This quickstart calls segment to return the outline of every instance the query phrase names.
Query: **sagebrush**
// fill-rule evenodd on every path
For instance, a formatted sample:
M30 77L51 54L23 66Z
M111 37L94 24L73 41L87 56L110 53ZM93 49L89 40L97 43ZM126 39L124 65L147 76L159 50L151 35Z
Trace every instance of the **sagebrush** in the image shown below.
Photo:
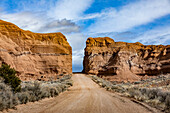
M45 98L54 97L58 95L60 93L66 90L71 86L73 85L73 83L70 75L65 75L63 78L56 81L34 81L22 82L21 84L21 88L20 92L17 92L15 93L10 86L10 85L4 83L2 79L0 82L0 110L6 109L9 108L14 108L16 105L21 104L25 104L29 102L34 102Z
M141 85L140 82L140 81L134 83L130 83L114 84L97 76L90 76L94 82L95 82L101 86L102 87L108 90L118 92L122 94L131 98L135 98L136 100L148 103L148 104L157 108L165 112L169 113L170 111L170 91L169 89L170 85L167 84L166 86L156 87L152 87L154 83L155 84L159 84L166 81L169 81L170 77L167 76L166 79L161 79L166 77L162 76L155 79L149 79L145 81L141 81ZM139 85L136 85L137 84Z

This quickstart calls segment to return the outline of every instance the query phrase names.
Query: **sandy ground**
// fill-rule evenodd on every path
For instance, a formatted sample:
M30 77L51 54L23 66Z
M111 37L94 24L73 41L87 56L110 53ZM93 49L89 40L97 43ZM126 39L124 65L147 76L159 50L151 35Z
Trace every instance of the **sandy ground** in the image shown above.
M72 78L74 82L74 85L67 91L54 98L45 99L34 103L31 102L25 105L19 105L17 106L17 110L8 110L8 112L13 113L159 113L159 111L144 104L138 104L134 102L127 98L119 96L119 94L109 92L104 89L101 88L89 78L86 76L82 74L74 74Z

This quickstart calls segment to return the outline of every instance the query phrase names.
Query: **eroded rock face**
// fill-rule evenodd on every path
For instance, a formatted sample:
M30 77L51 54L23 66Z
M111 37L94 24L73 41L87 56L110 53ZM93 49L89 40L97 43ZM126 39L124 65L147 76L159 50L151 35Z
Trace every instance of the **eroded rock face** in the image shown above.
M170 73L170 45L165 46L161 45L155 46L157 45L149 45L147 46L140 43L139 42L135 43L116 42L112 39L108 37L103 37L105 38L88 38L86 42L85 55L83 64L84 66L84 70L83 70L85 73L94 74L100 75L112 81L112 80L117 81L135 81L141 79L142 76L150 76L157 75L163 73Z
M23 80L35 80L39 79L44 80L56 79L58 74L67 74L72 73L72 49L64 35L61 33L48 33L44 34L38 33L34 33L29 31L25 31L21 29L15 25L11 23L0 20L0 64L3 63L9 64L12 67L17 70L18 76Z

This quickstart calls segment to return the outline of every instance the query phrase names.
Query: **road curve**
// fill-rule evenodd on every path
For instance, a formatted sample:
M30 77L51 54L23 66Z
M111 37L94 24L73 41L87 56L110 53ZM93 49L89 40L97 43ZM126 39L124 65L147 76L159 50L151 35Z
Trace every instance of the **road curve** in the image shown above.
M155 109L150 108L150 109L147 108L133 102L129 99L124 97L119 96L118 94L109 92L104 89L101 88L89 78L86 76L82 74L74 74L72 78L74 82L74 85L67 91L54 98L46 99L36 102L32 103L32 102L25 105L19 105L17 106L17 110L10 110L7 112L14 113L153 113ZM158 110L154 112L158 113Z

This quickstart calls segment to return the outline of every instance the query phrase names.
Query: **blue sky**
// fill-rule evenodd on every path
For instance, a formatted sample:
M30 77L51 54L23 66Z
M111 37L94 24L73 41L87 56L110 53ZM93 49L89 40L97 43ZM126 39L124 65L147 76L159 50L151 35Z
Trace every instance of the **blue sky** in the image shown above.
M89 37L99 37L108 36L112 38L116 41L135 42L139 41L144 44L161 44L170 45L170 0L0 0L0 19L2 19L16 24L21 28L26 30L30 30L34 32L62 32L67 38L69 42L73 49L73 71L82 71L82 64L86 39Z

